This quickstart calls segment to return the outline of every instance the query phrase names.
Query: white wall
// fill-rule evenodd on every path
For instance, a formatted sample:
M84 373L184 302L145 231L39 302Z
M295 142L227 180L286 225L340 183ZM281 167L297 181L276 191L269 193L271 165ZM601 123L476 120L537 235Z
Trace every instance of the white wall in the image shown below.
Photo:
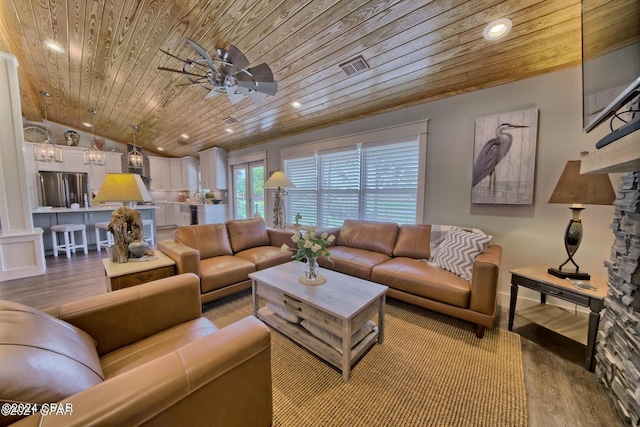
M576 67L521 81L427 103L366 119L275 141L228 154L230 158L260 150L267 150L268 171L281 169L279 150L284 147L420 120L429 119L429 132L427 144L427 166L424 223L461 225L479 228L494 236L494 242L503 247L500 284L501 304L508 304L510 277L509 270L534 264L547 264L557 266L566 259L563 241L564 231L571 213L567 206L547 203L567 160L578 159L580 151L594 151L596 142L607 132L603 125L588 135L582 132L581 69ZM539 108L539 118L534 205L478 205L470 203L475 118L529 108ZM587 206L582 215L584 238L575 258L582 269L594 275L606 276L603 260L608 259L614 234L608 229L613 217L613 206ZM519 297L537 299L539 294L523 289ZM614 189L618 187L619 176L611 175Z

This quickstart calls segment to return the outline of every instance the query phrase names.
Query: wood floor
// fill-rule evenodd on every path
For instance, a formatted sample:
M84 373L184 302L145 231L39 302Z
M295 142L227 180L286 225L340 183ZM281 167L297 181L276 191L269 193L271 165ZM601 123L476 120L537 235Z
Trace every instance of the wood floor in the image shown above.
M525 374L529 423L531 427L575 426L614 427L624 425L618 416L610 400L593 374L583 369L586 347L529 322L516 315L513 330L522 336L523 363ZM106 292L105 277L101 259L107 256L105 252L90 251L88 256L78 252L69 259L63 256L56 258L47 256L47 270L44 276L0 282L0 299L18 302L40 308ZM502 306L497 327L507 329L508 309ZM158 230L159 239L171 238L172 230ZM473 333L473 326L469 325L469 332Z

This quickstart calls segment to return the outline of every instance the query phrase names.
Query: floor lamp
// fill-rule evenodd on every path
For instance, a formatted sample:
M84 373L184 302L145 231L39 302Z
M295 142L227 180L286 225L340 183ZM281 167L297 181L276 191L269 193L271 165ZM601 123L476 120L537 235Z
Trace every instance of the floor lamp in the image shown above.
M604 205L611 205L615 199L615 194L608 174L580 174L580 160L568 161L550 198L549 203L571 204L572 216L565 231L564 243L568 258L557 268L549 268L548 273L557 277L581 280L590 280L590 275L584 271L580 271L579 267L572 258L581 243L583 232L580 214L583 209L583 204ZM564 266L570 262L575 266L575 271L562 270Z
M293 188L295 186L284 173L278 170L279 171L274 172L266 182L263 187L266 189L276 189L273 213L274 213L274 228L281 229L285 228L286 216L283 196L287 195L287 191L282 188Z

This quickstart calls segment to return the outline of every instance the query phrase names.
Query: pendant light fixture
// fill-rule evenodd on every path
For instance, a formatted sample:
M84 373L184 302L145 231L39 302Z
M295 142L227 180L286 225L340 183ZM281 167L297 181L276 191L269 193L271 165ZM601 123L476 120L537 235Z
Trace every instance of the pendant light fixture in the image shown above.
M143 157L141 153L137 148L136 143L136 134L139 127L136 125L131 125L133 132L133 146L132 150L128 154L128 163L129 167L136 168L143 168Z
M43 143L34 146L34 157L36 161L51 162L63 163L62 149L54 145L51 141L49 132L46 126L48 116L47 113L47 109L46 98L50 96L49 94L43 91L39 91L43 101L44 122L46 133L46 137Z
M101 166L105 165L105 155L102 151L98 150L95 143L96 141L95 132L94 119L96 112L95 110L89 110L91 117L91 125L93 137L91 143L91 145L88 149L84 150L83 157L84 155L84 164L87 165Z

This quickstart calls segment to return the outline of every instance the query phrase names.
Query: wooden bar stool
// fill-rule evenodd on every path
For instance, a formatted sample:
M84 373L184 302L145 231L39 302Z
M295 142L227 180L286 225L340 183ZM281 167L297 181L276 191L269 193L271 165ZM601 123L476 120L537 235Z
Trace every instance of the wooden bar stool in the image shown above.
M81 248L84 250L84 254L88 253L86 233L86 226L83 224L65 224L61 225L56 225L51 227L51 231L53 246L54 256L58 256L59 250L65 250L67 258L71 258L71 252L76 253L76 249ZM82 244L76 244L75 235L76 231L81 231L82 239ZM64 244L58 244L57 233L63 233L64 239Z
M154 221L151 219L144 219L143 221L142 219L143 227L143 240L147 241L150 245L154 245L155 244L155 240Z
M106 230L110 222L108 221L104 221L102 222L98 222L94 225L95 231L96 243L97 251L100 252L103 247L106 248L114 244L113 234ZM105 240L101 239L100 232L101 229L105 230Z

